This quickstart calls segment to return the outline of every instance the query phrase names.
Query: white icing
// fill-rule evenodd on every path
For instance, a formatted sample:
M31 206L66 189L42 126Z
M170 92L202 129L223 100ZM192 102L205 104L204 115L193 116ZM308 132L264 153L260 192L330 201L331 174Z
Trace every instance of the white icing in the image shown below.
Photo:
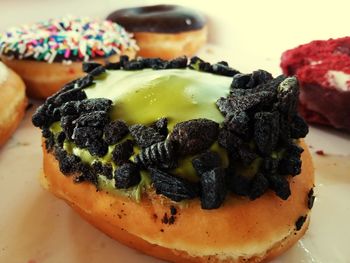
M341 91L350 91L350 74L345 73L341 71L331 70L329 70L326 76L331 86L332 86Z
M5 65L1 62L0 63L0 84L1 84L7 80L8 75L8 71Z
M310 61L310 65L312 66L321 64L323 62L321 61Z

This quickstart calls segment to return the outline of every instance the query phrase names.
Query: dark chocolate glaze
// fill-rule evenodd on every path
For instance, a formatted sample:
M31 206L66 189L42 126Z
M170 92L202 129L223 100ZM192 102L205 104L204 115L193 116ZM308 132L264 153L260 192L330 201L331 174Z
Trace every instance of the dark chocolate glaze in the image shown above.
M200 13L191 9L175 5L156 5L152 6L147 6L131 8L120 9L108 15L107 19L117 23L124 27L128 32L144 32L167 33L177 33L187 31L198 30L204 27L206 23L205 17Z

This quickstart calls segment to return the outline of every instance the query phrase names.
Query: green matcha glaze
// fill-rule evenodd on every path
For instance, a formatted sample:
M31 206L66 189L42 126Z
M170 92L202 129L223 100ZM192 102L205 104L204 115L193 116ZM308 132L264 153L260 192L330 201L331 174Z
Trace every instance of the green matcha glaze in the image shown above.
M175 124L180 122L198 118L205 118L221 123L225 117L220 113L215 104L218 98L228 96L232 78L187 69L156 70L147 69L138 71L124 71L120 70L108 71L100 77L95 80L95 84L85 89L87 98L107 98L113 100L113 107L111 111L111 120L122 119L129 125L138 124L150 124L162 117L168 117L168 128L170 132ZM129 196L140 201L142 191L150 185L150 177L147 171L141 171L141 181L137 186L124 190L114 188L114 179L109 180L104 176L99 176L98 183L100 189ZM104 163L111 162L115 171L116 167L111 158L114 145L110 146L107 154L101 158L93 156L85 149L80 149L72 142L65 140L64 149L69 153L80 157L82 161L91 165L96 161ZM197 182L198 178L192 164L193 155L179 160L179 166L172 173L186 178ZM216 143L210 149L221 154L223 166L227 168L228 162L225 150ZM51 130L55 133L61 131L60 123L51 125ZM139 151L139 147L134 147L135 155L131 157L131 161Z
M91 165L94 161L99 161L103 163L106 163L111 161L112 157L112 153L114 146L114 145L109 146L107 154L103 157L102 158L94 156L93 157L87 149L82 149L76 146L73 142L65 140L63 146L64 150L65 150L69 153L79 157L83 162ZM111 164L114 165L114 163Z
M62 129L61 125L59 121L56 122L55 121L52 125L51 123L50 130L51 132L55 134L57 134L62 131Z
M100 175L98 179L98 188L111 192L129 196L134 198L135 200L139 201L143 190L150 186L151 182L149 174L145 171L141 171L141 179L140 183L136 186L132 187L128 189L115 189L115 183L114 179L109 180L104 175ZM92 156L88 150L79 148L72 142L65 140L63 146L63 147L69 154L73 154L81 158L82 162L92 165L95 161L99 161L103 163L111 162L113 169L113 173L117 167L112 160L112 152L115 145L109 146L108 152L105 156L101 158L94 156Z
M188 69L180 69L158 70L147 69L140 71L107 71L104 77L96 80L96 84L84 90L89 98L97 98L104 97L112 100L114 105L111 115L111 119L124 119L129 125L136 124L149 124L160 118L164 117L168 117L168 128L171 130L175 124L180 122L198 118L207 118L220 123L225 119L215 105L217 98L228 96L232 78ZM198 180L191 162L193 155L179 161L179 166L174 172L174 174L185 177L191 180ZM221 154L224 165L227 165L227 158L225 152L216 144L213 148Z
M229 93L229 88L233 78L206 73L202 73L194 70L186 69L153 70L148 69L140 71L107 71L107 77L96 81L95 85L85 89L88 98L98 98L102 97L110 99L114 102L114 107L111 115L112 119L124 119L129 125L136 124L149 124L162 117L167 117L169 122L168 127L170 130L176 123L197 118L206 118L221 123L224 118L215 105L216 100L221 97L226 97Z
M150 177L147 172L143 171L141 171L141 180L139 184L135 186L131 187L127 189L116 189L115 186L115 181L114 179L110 180L108 179L104 176L99 176L98 181L98 186L99 188L112 193L119 194L133 198L137 201L139 202L141 199L142 192L146 189L151 185L151 181Z

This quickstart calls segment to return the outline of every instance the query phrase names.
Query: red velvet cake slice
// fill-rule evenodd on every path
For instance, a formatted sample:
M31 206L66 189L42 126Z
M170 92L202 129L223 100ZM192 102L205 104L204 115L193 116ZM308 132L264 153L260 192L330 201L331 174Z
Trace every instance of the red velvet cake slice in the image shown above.
M285 75L296 75L300 83L300 113L308 122L321 124L336 127L334 128L350 131L350 37L343 37L345 38L313 41L307 44L301 45L293 49L285 51L282 55L281 63L281 67Z

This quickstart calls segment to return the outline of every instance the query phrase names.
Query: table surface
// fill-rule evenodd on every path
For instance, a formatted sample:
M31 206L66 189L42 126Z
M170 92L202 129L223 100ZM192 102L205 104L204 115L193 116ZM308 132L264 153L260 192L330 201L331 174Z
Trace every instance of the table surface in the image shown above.
M0 262L20 263L93 262L161 262L118 244L85 222L62 201L55 198L40 187L38 179L42 164L42 157L40 145L40 131L31 125L30 118L38 102L34 102L34 106L27 112L24 120L14 135L0 151L0 191L1 195L0 208ZM199 54L212 61L227 60L238 69L248 72L258 68L267 69L276 75L280 74L279 57L284 50L314 39L345 36L348 30L347 13L349 4L344 1L332 1L332 5L310 1L304 4L300 1L293 1L293 5L288 5L289 1L270 1L262 3L251 1L234 5L229 1L215 1L220 6L212 3L200 5L198 0L191 2L192 7L197 7L208 15L211 34L210 39L213 44L207 45ZM273 262L350 262L350 251L348 247L350 232L348 224L350 220L350 184L350 135L329 129L311 126L307 141L313 154L316 170L316 191L317 197L313 211L310 229L302 240L284 255ZM112 1L104 0L105 5L92 6L82 5L83 1L51 1L33 0L30 4L23 1L2 2L3 15L1 19L0 29L19 23L72 13L72 10L79 10L79 15L89 15L103 17L119 5ZM120 6L137 3L141 1L121 1ZM314 153L318 150L323 150L328 154L322 157ZM325 19L326 15L332 13L331 19ZM156 1L142 1L148 4ZM225 8L228 4L232 8Z

